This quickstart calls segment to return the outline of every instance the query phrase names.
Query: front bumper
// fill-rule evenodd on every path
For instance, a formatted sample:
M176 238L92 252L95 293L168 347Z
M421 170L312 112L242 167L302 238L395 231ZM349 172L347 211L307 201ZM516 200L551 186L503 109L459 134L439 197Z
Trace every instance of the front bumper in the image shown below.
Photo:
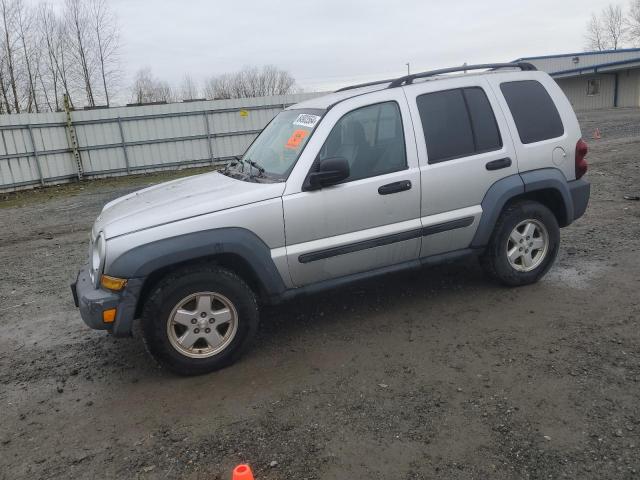
M129 279L125 288L122 292L113 292L99 288L94 288L89 275L89 264L82 267L78 273L76 281L71 286L75 305L79 308L82 319L90 328L100 330L107 330L119 337L131 335L131 328L134 320L137 303L144 279L139 278ZM103 310L117 308L116 318L113 323L104 323L102 319Z

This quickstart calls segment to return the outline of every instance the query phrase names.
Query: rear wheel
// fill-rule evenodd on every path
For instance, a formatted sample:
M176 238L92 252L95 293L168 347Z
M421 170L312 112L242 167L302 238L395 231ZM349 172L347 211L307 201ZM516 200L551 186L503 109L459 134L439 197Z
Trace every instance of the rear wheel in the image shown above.
M254 293L241 278L231 271L217 267L189 267L176 272L163 279L152 292L144 306L142 317L143 337L149 351L162 365L179 374L192 375L207 373L224 367L234 362L246 349L256 332L258 323L258 309Z
M521 201L508 206L500 216L487 249L481 257L481 264L488 275L506 285L513 286L530 284L538 281L548 270L554 262L559 246L559 228L556 218L548 208L538 202L530 201Z

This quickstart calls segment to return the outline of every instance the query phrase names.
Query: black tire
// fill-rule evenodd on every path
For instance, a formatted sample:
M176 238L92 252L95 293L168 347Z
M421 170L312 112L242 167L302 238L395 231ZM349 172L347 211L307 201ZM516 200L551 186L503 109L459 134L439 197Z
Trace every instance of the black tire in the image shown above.
M498 219L489 243L485 251L480 257L480 262L486 274L493 279L507 286L518 286L531 284L536 282L549 270L557 255L560 239L560 234L557 220L553 213L545 206L535 201L520 201L507 206ZM548 244L546 253L540 262L533 270L525 272L519 271L511 265L507 256L507 247L510 235L516 226L526 220L535 220L539 222L546 228L548 235Z
M175 373L182 375L198 375L208 373L225 367L236 361L249 346L257 331L259 319L257 303L255 294L243 280L233 272L217 266L209 266L197 267L193 266L181 269L171 273L160 281L148 297L144 305L141 320L143 338L148 351L160 364ZM237 313L237 328L231 342L222 350L209 358L192 358L179 351L171 344L167 326L170 315L181 300L192 294L205 291L221 294L231 302Z

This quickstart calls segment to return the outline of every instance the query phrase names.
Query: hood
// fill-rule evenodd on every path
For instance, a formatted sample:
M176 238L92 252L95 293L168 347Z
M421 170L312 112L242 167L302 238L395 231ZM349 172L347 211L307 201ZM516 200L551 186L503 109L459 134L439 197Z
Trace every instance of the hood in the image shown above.
M140 190L119 198L106 204L95 222L92 233L94 239L101 230L107 239L121 235L188 218L274 198L281 196L285 187L285 183L276 183L266 184L249 182L233 179L216 172L203 174L171 181Z

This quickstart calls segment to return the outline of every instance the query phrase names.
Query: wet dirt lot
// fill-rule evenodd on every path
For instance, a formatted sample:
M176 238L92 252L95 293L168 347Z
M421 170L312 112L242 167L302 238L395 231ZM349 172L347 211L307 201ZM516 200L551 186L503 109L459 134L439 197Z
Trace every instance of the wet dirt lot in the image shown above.
M556 265L538 285L509 290L486 281L475 262L463 262L385 278L264 310L257 345L237 365L207 376L183 379L162 371L148 357L139 338L119 339L86 328L72 302L68 285L85 256L89 226L105 202L158 179L146 177L46 190L0 201L0 478L158 478L227 479L235 463L250 462L258 479L594 478L640 478L640 202L623 199L625 194L640 195L640 110L621 110L582 114L581 119L590 148L592 195L587 215L562 232L562 246ZM604 138L590 140L596 126Z

